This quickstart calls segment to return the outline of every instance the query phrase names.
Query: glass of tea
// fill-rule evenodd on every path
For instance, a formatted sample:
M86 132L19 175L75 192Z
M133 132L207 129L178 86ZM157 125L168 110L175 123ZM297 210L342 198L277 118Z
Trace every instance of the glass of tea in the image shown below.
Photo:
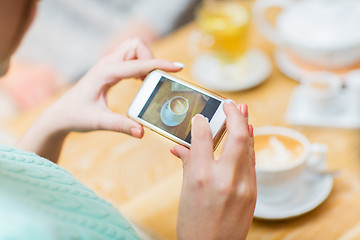
M232 62L243 56L247 49L248 34L250 22L250 9L244 4L248 1L240 0L205 0L203 4L198 10L196 18L200 29L203 35L202 45L207 49L211 51L223 62Z

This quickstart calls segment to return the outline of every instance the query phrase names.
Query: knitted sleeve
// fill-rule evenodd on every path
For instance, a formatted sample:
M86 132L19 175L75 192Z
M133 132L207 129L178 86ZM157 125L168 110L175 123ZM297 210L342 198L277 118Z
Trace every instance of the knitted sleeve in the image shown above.
M33 153L26 152L0 144L0 239L118 239L140 239L132 227L112 205L99 197L91 190L75 179L72 175L62 168L46 159L40 157Z

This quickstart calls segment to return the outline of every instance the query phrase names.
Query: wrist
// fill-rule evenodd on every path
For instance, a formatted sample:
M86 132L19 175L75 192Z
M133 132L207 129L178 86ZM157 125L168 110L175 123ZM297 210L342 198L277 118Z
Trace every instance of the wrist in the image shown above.
M56 103L49 107L39 116L38 120L34 123L32 127L41 129L42 133L45 135L51 136L60 135L66 135L70 133L71 129L69 125L69 122L66 116L68 110L59 108Z
M33 152L56 163L58 159L63 143L66 137L70 131L63 122L64 118L61 114L57 113L57 109L50 107L44 111L35 123L31 126L18 143L18 147L24 150L28 151Z

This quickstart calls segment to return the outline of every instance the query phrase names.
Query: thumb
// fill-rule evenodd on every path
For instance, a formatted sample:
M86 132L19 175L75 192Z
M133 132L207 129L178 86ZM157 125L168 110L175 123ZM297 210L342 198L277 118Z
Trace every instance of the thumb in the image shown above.
M130 135L137 138L142 138L144 133L144 131L142 125L131 119L123 115L114 113L109 111L99 115L101 118L99 122L99 128L97 129L106 130L121 132Z
M179 145L175 146L169 151L173 154L173 155L181 159L183 163L183 167L185 167L185 166L188 161L190 157L190 150L183 146Z

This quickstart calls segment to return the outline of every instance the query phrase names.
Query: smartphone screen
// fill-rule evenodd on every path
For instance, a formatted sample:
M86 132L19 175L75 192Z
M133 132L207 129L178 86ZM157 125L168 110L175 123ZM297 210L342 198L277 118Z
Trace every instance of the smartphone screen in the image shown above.
M221 101L210 96L199 92L186 86L162 76L160 80L139 114L138 117L177 137L190 144L191 142L191 120L193 116L199 113L211 120L221 103Z

